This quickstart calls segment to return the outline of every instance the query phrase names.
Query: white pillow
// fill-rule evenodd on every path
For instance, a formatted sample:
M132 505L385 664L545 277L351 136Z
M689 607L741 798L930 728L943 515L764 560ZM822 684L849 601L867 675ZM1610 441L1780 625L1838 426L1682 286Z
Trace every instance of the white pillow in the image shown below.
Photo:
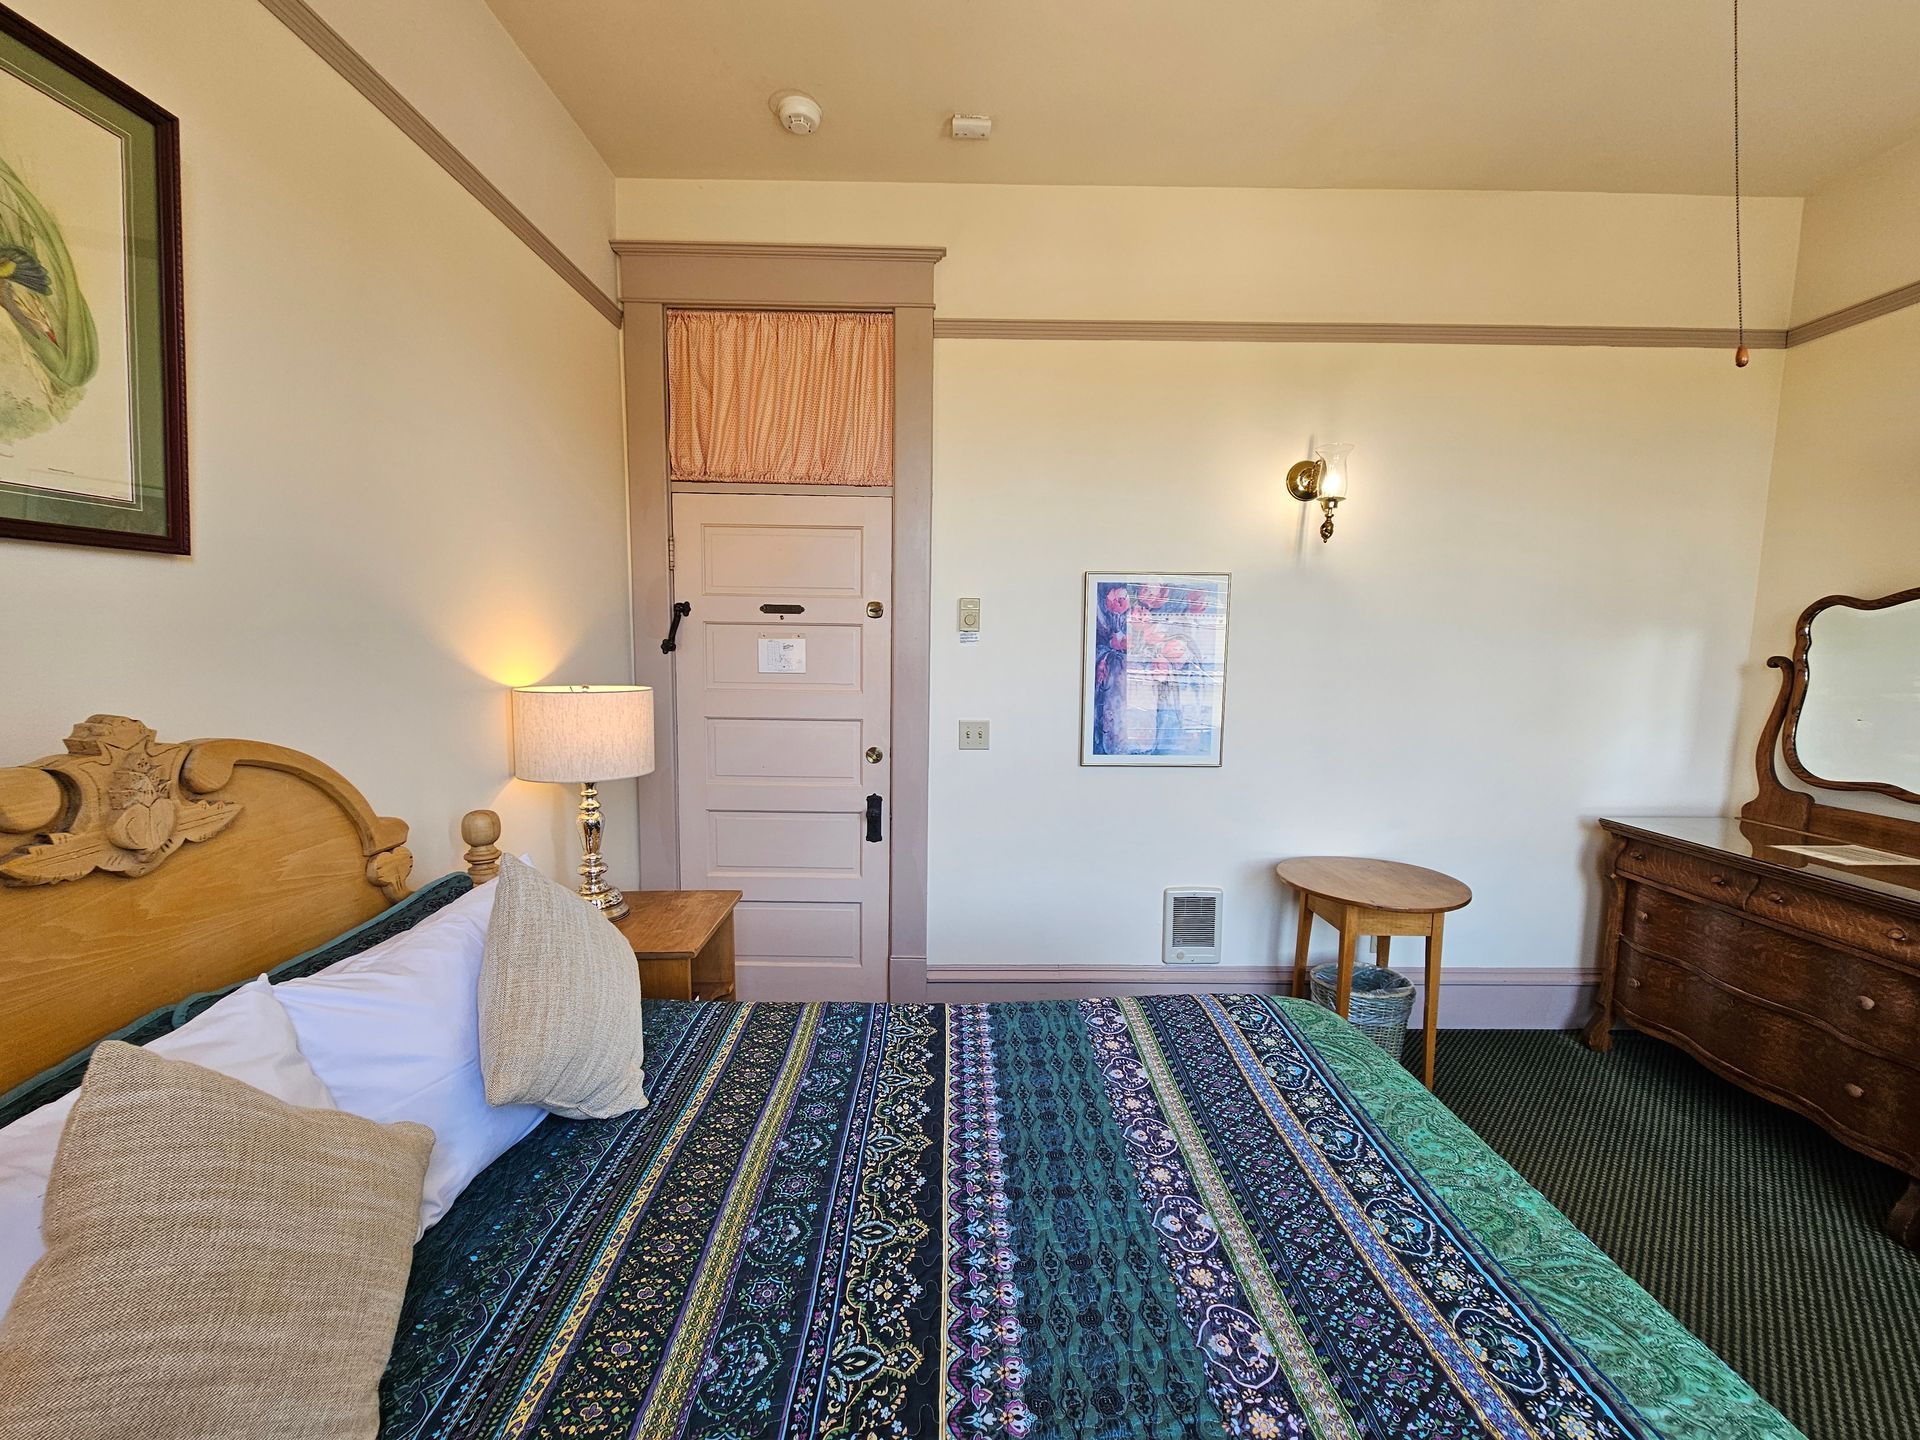
M302 1056L291 1023L276 998L276 989L262 976L221 999L186 1024L144 1047L157 1054L199 1065L244 1082L293 1105L319 1109L337 1109L327 1088ZM48 1179L67 1116L78 1097L75 1090L33 1111L0 1130L0 1313L4 1311L27 1270L43 1252L40 1220Z
M477 999L481 961L497 885L489 881L399 934L310 977L280 983L274 991L291 1021L303 1054L332 1094L338 1108L379 1122L414 1121L432 1128L436 1139L421 1200L421 1232L439 1219L480 1171L535 1127L547 1112L534 1105L488 1106L480 1059Z

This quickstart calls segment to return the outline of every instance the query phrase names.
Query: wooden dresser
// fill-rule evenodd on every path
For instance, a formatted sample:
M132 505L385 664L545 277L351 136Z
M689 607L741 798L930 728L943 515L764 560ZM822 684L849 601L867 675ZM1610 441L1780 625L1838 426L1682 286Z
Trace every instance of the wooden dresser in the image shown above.
M1609 892L1601 946L1599 1003L1586 1035L1590 1044L1605 1050L1615 1019L1670 1041L1734 1083L1809 1116L1843 1142L1902 1170L1913 1180L1888 1221L1900 1241L1920 1249L1920 1163L1920 868L1844 870L1776 849L1781 845L1831 843L1831 838L1734 818L1697 818L1605 820Z
M1840 808L1781 784L1775 769L1776 747L1801 779L1816 780L1793 741L1807 687L1809 638L1815 617L1837 607L1869 612L1920 599L1919 590L1875 602L1835 596L1815 603L1802 617L1795 657L1771 660L1786 680L1755 757L1759 795L1736 817L1603 819L1607 894L1599 952L1599 995L1585 1039L1605 1051L1616 1021L1673 1042L1729 1081L1808 1116L1845 1144L1894 1166L1910 1178L1886 1225L1900 1243L1920 1249L1920 864L1847 864L1781 847L1862 847L1895 858L1920 856L1920 820ZM1876 789L1911 802L1920 795L1889 784L1818 781L1829 788Z

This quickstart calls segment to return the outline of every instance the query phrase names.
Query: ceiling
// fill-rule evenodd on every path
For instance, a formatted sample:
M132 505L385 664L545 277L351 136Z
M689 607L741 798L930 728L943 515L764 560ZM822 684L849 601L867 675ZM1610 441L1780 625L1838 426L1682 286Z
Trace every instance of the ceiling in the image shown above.
M1727 193L1730 188L1730 0L1017 0L785 0L489 0L490 5L619 176L1373 188L1440 188ZM1796 195L1920 131L1920 3L1910 0L1792 0L1748 7L1742 15L1744 144L1749 193ZM767 97L786 88L809 92L825 109L819 134L797 139L777 127ZM993 115L993 139L974 144L945 137L954 110Z

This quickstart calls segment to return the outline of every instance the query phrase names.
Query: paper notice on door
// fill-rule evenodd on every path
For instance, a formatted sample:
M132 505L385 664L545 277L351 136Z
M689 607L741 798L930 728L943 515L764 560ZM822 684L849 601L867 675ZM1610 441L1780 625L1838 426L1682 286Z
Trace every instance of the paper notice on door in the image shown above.
M806 639L798 637L759 637L758 642L758 674L806 674Z
M1920 857L1914 857L1852 844L1833 844L1829 845L1779 845L1770 848L1803 856L1826 863L1847 866L1920 866Z

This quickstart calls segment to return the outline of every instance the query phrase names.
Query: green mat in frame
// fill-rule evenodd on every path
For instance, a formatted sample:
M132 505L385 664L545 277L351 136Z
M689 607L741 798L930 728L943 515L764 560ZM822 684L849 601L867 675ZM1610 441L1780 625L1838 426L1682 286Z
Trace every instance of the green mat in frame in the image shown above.
M1813 1440L1913 1440L1920 1435L1920 1256L1892 1242L1879 1225L1906 1182L1897 1173L1838 1144L1811 1123L1720 1080L1673 1047L1637 1033L1621 1033L1607 1056L1588 1051L1573 1032L1448 1030L1439 1039L1437 1095L1607 1253Z

